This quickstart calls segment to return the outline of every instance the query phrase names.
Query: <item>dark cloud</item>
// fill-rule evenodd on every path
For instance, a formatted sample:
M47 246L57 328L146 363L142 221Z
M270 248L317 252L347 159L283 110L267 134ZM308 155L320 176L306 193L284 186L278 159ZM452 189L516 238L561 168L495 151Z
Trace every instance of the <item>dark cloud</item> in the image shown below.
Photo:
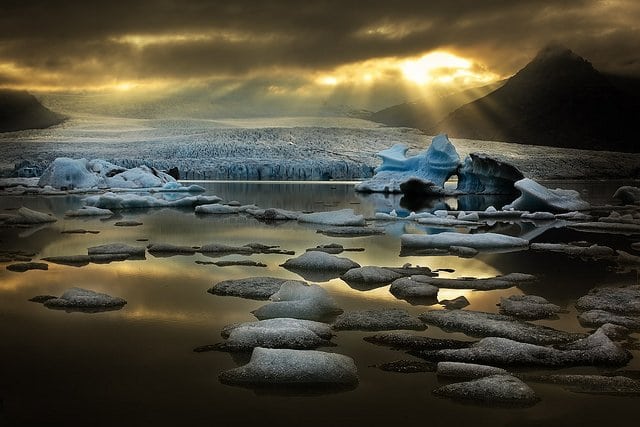
M98 86L121 80L244 78L245 96L260 94L264 87L274 86L267 76L279 76L331 70L341 65L375 58L416 56L435 49L450 50L477 61L489 70L502 76L514 73L551 39L564 43L605 71L640 75L640 3L635 0L448 0L382 1L324 0L320 1L260 0L209 1L201 0L138 0L89 2L85 0L68 0L63 2L4 0L0 6L0 72L5 82L13 81L11 75L1 69L3 62L29 75L35 85L66 86ZM292 78L282 84L290 90L303 87L308 81Z

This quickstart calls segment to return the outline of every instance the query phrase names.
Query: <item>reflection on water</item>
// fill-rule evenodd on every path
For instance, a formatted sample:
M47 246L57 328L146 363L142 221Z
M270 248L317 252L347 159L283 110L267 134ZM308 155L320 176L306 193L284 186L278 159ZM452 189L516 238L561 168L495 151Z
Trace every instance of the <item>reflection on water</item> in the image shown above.
M362 424L384 425L402 420L448 426L453 419L432 414L455 414L455 424L521 425L524 418L534 425L560 423L595 425L602 420L624 419L633 414L634 398L579 395L545 384L531 384L543 400L533 408L517 409L482 408L434 398L430 391L443 383L432 373L394 374L370 366L411 356L366 342L361 339L371 333L341 330L334 339L337 346L322 350L345 354L355 358L361 381L356 389L334 394L277 393L224 386L217 381L218 373L246 362L247 356L214 352L194 353L192 348L221 341L220 332L226 324L256 320L250 313L266 302L210 295L205 291L218 281L258 275L300 279L299 275L278 266L291 256L279 254L255 254L247 258L267 264L267 268L198 265L208 257L198 254L190 256L158 257L76 267L49 263L49 270L18 273L0 269L0 420L10 425L77 424L108 425L223 421L244 425L268 421L288 425ZM433 233L442 230L401 222L385 224L386 235L345 239L319 235L313 225L291 222L263 223L242 215L196 215L190 210L165 209L123 212L116 218L63 218L64 211L81 206L81 196L2 198L2 208L26 207L55 213L58 222L35 229L0 229L2 249L37 251L37 257L86 254L87 247L118 241L136 246L157 243L198 246L214 242L236 246L256 241L301 253L307 248L336 242L348 247L363 247L366 251L342 253L362 265L399 266L407 262L436 269L454 269L441 277L486 277L513 272L536 274L540 281L518 288L481 292L441 289L437 298L441 300L465 296L472 304L466 309L495 312L501 296L524 293L539 295L569 310L557 319L536 322L569 331L586 331L577 323L574 301L596 285L638 283L636 273L615 274L605 262L572 260L560 255L525 251L505 254L481 254L471 260L448 256L400 256L399 235L405 232ZM449 198L408 203L398 196L356 195L350 183L250 183L206 182L207 194L216 194L228 201L305 211L352 208L370 218L377 211L453 208L500 206L504 200L480 198ZM337 277L321 283L345 311L384 308L403 308L413 315L438 307L432 299L415 305L391 296L388 285L368 290L355 290ZM90 314L49 310L27 300L36 295L58 295L74 285L127 299L127 305L122 310ZM497 223L488 230L507 234L533 236L538 241L571 241L584 240L628 249L632 239L560 229L541 229L529 223ZM603 204L613 191L600 183L586 185L583 193ZM462 333L446 333L431 326L420 335L465 339ZM80 228L98 230L99 234L62 234L64 230ZM115 227L115 221L137 220L144 224L138 227ZM226 255L223 260L248 259L243 255ZM636 357L627 368L640 369ZM593 367L579 372L598 372Z

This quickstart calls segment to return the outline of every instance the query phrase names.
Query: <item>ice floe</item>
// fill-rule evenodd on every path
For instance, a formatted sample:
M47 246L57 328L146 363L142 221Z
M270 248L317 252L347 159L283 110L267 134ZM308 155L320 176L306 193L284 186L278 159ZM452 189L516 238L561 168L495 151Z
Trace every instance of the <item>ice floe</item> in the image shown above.
M443 300L439 301L439 304L445 307L446 309L451 310L456 310L461 309L471 304L465 296L460 296L450 300Z
M259 300L267 300L274 294L279 291L282 284L289 280L273 277L251 277L247 278L227 280L219 282L209 289L208 292L216 295L231 296L235 296L243 298ZM303 281L298 283L304 284Z
M90 290L75 287L69 289L62 294L59 298L49 299L44 302L44 306L48 308L94 312L104 311L118 309L122 308L127 303L124 299L97 292Z
M121 193L106 192L106 193L97 195L89 196L82 200L86 205L106 209L134 209L147 208L170 207L195 207L199 205L205 205L219 202L221 198L214 196L188 196L172 200L168 200L150 195L141 195L130 193Z
M435 338L412 334L405 332L386 332L370 336L364 337L364 340L374 344L387 346L396 349L412 350L413 351L445 349L466 348L474 344L477 341L465 341L450 339Z
M423 321L449 331L461 331L471 336L486 337L502 337L525 343L531 343L544 345L570 342L585 335L581 334L566 332L535 324L522 321L514 317L498 314L474 311L460 310L432 310L418 316Z
M307 223L319 224L333 226L365 226L365 221L363 216L354 213L353 209L342 209L342 210L323 212L307 213L309 214L301 213L297 218L298 222Z
M527 210L533 212L539 211L566 212L586 210L590 208L590 204L580 198L579 192L573 190L557 189L554 190L547 188L533 180L528 178L525 178L515 183L515 187L522 193L520 197L510 204L504 207L505 210Z
M295 258L291 258L285 261L281 266L291 271L300 273L304 276L304 272L325 272L330 273L330 277L337 277L341 274L346 272L350 269L360 267L359 264L347 258L335 256L324 252L314 251L306 252Z
M133 258L138 258L136 257L144 258L146 250L146 247L140 247L132 246L122 243L111 243L109 244L105 244L87 248L88 255L98 255L107 254L111 255L116 254L124 254L128 255Z
M111 210L90 206L84 206L78 209L66 211L64 215L70 217L80 217L101 216L111 216L114 214Z
M527 284L535 282L538 279L533 275L521 273L509 273L509 274L486 278L472 278L468 277L456 278L442 278L419 275L412 276L411 279L416 282L437 287L437 288L458 289L490 290L499 289L504 289L523 284Z
M493 252L519 250L526 249L529 245L528 241L520 238L494 233L486 233L470 234L451 232L445 232L436 234L405 234L401 236L401 244L403 249L447 249L452 246L467 247L482 251L489 251Z
M50 214L45 213L34 210L28 208L23 206L18 209L14 215L10 215L4 219L3 223L9 225L32 225L43 224L58 221L55 217Z
M358 384L357 368L352 358L343 355L312 350L270 349L256 347L253 352L249 363L241 367L222 372L218 377L223 384L253 386L347 386L352 387Z
M329 340L332 336L330 327L324 323L288 318L277 318L228 326L222 331L227 340L215 346L220 350L231 351L246 351L256 347L271 348L312 349L319 347L332 345Z
M323 228L317 232L332 237L355 237L372 236L385 234L385 230L383 228L375 227L364 227L344 226L339 227L333 227Z
M342 313L342 309L338 307L333 299L325 289L317 285L313 284L309 285L303 282L295 281L287 281L281 284L280 289L269 298L271 302L263 306L252 312L259 320L282 317L321 321Z
M616 251L609 247L599 245L595 244L587 246L558 243L531 243L530 249L534 251L541 251L562 253L570 256L591 259L595 259L610 258L616 255Z
M469 363L453 362L438 362L436 372L438 376L457 378L480 378L495 375L502 375L509 374L507 371L501 368L492 366Z
M583 296L576 301L576 307L580 310L603 310L619 314L631 315L640 314L640 285L631 285L631 286L615 288L596 288L591 290L588 295Z
M606 365L618 366L625 365L631 358L630 354L609 338L607 327L612 325L605 325L591 335L557 348L517 341L510 339L498 337L492 337L484 338L469 348L453 349L427 350L414 353L428 360L464 362L503 366L533 366L552 367Z
M584 375L568 374L554 374L550 375L525 375L526 380L536 382L540 382L559 385L572 392L603 395L618 396L635 396L640 395L640 382L630 378L621 376Z
M48 270L48 264L39 262L23 262L21 263L17 263L6 266L6 269L13 272L18 272L22 273L31 270Z
M196 206L195 212L199 214L235 214L243 212L247 212L249 210L253 210L260 209L255 205L233 206L226 204L222 204L214 203L212 204L207 204Z
M581 313L578 315L578 319L581 325L589 327L599 327L608 323L622 326L630 330L640 330L640 316L626 316L612 313L608 311L596 309L592 309Z
M184 255L191 255L195 254L198 249L193 247L181 245L177 245L164 243L155 243L147 246L147 251L155 256L161 256Z
M500 298L500 313L528 320L532 320L543 319L555 316L559 313L563 311L561 307L551 303L542 297L533 295L510 295L512 296Z
M416 280L412 277L402 277L392 282L389 291L397 298L404 299L411 303L421 303L426 302L435 303L439 288L424 282Z
M539 399L535 393L529 386L519 379L511 375L494 375L460 383L449 384L436 389L433 393L439 396L460 400L476 401L486 405L504 405L529 406L537 403Z
M420 320L410 315L406 310L398 309L381 309L377 310L367 310L346 312L337 317L332 327L337 330L366 330L371 331L404 329L417 330L423 330L427 328Z

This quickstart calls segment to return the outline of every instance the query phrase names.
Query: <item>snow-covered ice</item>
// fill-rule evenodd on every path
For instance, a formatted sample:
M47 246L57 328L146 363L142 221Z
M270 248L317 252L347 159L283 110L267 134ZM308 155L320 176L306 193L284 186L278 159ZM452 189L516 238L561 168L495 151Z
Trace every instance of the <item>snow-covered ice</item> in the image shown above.
M580 198L580 194L576 191L563 189L549 189L529 178L525 178L516 182L515 186L521 193L520 197L510 204L503 207L504 210L527 210L533 212L540 211L563 212L580 211L590 209L590 204Z
M469 363L453 362L438 362L436 372L438 376L457 378L479 378L494 375L499 375L508 374L508 372L501 368L492 366Z
M307 223L319 224L333 226L365 226L365 221L363 215L358 215L354 213L353 209L342 209L342 210L323 212L308 213L308 214L301 213L297 218L298 222Z
M207 291L215 295L234 296L251 299L260 300L267 300L280 289L281 285L289 280L273 277L249 277L249 278L225 280L217 283ZM299 283L304 284L304 282Z
M551 303L542 297L533 295L510 295L512 296L500 298L500 313L523 319L532 320L542 319L552 317L563 311L561 307Z
M243 366L223 372L218 377L223 384L255 386L320 386L354 386L358 383L357 368L352 358L343 355L312 350L270 349L256 347L253 352L249 363Z
M337 330L367 330L371 331L404 329L417 330L423 330L427 328L420 320L410 315L406 310L398 309L381 309L377 310L372 310L352 311L346 312L337 317L332 327Z
M447 330L461 331L471 336L490 337L501 337L515 340L520 342L544 345L550 344L565 343L580 338L583 334L571 333L519 320L514 317L498 314L474 311L460 310L449 311L445 310L431 310L419 316L421 320Z
M46 308L67 309L72 309L92 311L97 311L122 308L127 303L124 299L97 292L90 290L75 287L67 290L58 298L47 300L44 304Z
M478 401L486 405L518 405L529 406L537 403L539 399L533 390L529 386L519 379L511 375L506 375L502 374L479 378L466 382L450 384L440 387L433 392L439 396L462 400Z
M269 298L271 302L253 311L254 316L260 320L274 318L284 317L320 321L342 313L342 309L338 307L333 299L325 289L315 284L309 285L303 282L295 281L287 281L281 284L280 289Z
M401 236L401 244L403 249L447 249L452 246L468 247L482 251L506 251L526 249L529 245L528 241L520 238L494 233L486 233L470 234L451 232L442 232L444 233L421 235L423 234L405 234Z

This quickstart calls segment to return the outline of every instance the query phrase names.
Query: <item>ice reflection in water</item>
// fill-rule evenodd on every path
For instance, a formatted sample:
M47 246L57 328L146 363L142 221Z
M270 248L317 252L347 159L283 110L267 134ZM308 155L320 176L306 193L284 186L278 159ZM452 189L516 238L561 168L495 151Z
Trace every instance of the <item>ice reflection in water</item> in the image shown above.
M267 263L268 268L199 266L193 261L209 259L201 254L163 258L147 254L146 260L77 267L49 264L49 271L33 271L21 274L0 270L0 398L4 404L0 413L10 424L79 423L91 418L93 425L193 422L220 420L244 425L269 419L285 424L324 425L337 420L378 425L397 422L399 417L415 421L429 417L430 424L450 424L450 417L430 417L431 413L455 414L455 423L510 425L528 419L539 423L597 424L602 417L625 419L633 409L634 398L575 395L548 385L531 385L544 399L533 408L512 410L466 406L434 398L430 391L438 385L438 379L430 373L406 375L383 372L370 366L411 356L364 342L365 332L342 331L334 339L338 346L326 350L353 356L359 369L360 385L351 392L299 397L264 394L257 398L253 391L225 386L216 381L218 373L244 362L224 353L192 353L194 347L221 341L219 331L228 323L256 320L250 313L266 302L210 295L205 291L218 281L259 275L299 279L297 275L278 266L290 256L275 254L255 254L249 258ZM84 254L89 246L117 242L140 246L152 243L198 246L209 243L241 245L251 242L277 245L300 254L307 248L338 241L346 247L364 247L366 251L341 253L362 265L399 266L407 262L431 267L455 269L454 273L441 273L441 277L488 277L513 271L540 275L540 282L519 288L482 292L440 289L438 299L451 299L463 295L472 303L467 309L496 312L499 297L522 293L538 294L569 310L558 319L535 322L570 331L586 331L577 323L573 302L594 285L634 283L636 274L613 275L605 263L570 260L558 254L520 252L505 254L482 254L472 260L448 256L401 256L398 235L404 232L436 232L440 230L401 222L388 225L386 236L334 238L316 233L316 227L292 222L266 224L244 216L197 216L189 210L168 209L124 212L111 219L64 219L63 212L80 207L80 196L44 197L2 198L2 208L24 206L54 213L60 221L37 230L0 229L2 248L38 251L37 257ZM330 210L350 207L370 218L377 210L407 209L396 196L371 198L354 194L350 184L250 183L207 183L208 192L239 203L296 210ZM122 310L95 314L56 312L26 300L38 294L58 295L74 285L125 298L128 303ZM351 288L338 278L321 284L344 310L402 308L415 316L435 306L412 305L389 294L388 285L362 292ZM585 240L613 246L628 246L630 238L589 234L563 229L550 229L541 236L547 241ZM532 231L531 225L497 223L490 231L516 235ZM459 208L461 201L450 198L426 202L431 208ZM431 326L420 335L465 339L462 333L446 333ZM118 220L138 220L143 226L124 228L112 225ZM99 234L60 234L74 228L100 230ZM603 188L589 185L590 194L605 199ZM628 369L640 369L636 356ZM245 259L243 255L230 255L221 259Z

